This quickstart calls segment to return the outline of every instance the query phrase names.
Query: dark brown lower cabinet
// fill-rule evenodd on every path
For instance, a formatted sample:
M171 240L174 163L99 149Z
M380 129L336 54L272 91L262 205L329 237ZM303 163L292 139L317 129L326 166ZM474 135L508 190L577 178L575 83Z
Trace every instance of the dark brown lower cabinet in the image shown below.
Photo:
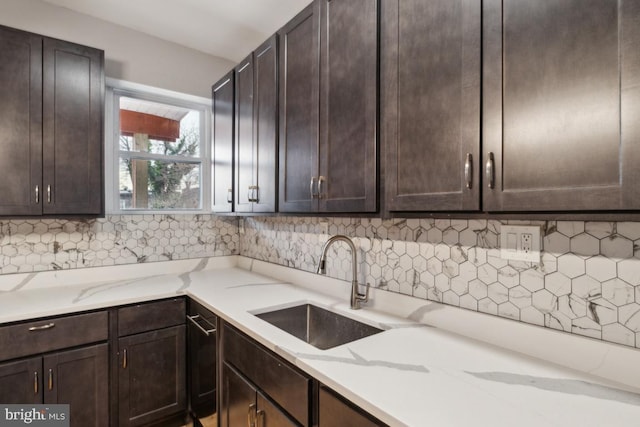
M119 426L139 426L185 412L187 408L186 379L186 359L185 355L186 337L185 325L171 327L119 338L118 343L120 360L119 365L118 391L119 397Z
M4 404L70 404L70 422L72 427L100 427L108 425L108 401L109 397L108 380L108 347L106 343L93 346L59 352L47 355L0 364L0 401Z
M361 427L366 427L387 426L363 411L352 403L341 397L331 390L324 386L320 386L319 393L318 422L318 427L333 427L338 426Z
M217 335L216 330L217 317L207 309L190 299L188 313L189 321L187 325L188 335L188 360L189 398L191 415L195 417L205 417L214 413L216 409L216 389L217 377L216 372L217 350L216 339Z
M280 409L228 364L223 362L222 381L223 386L222 403L222 408L220 416L221 427L247 426L264 427L282 427L299 426L299 424L293 421Z
M34 357L32 358L0 364L0 402L4 404L38 404L42 403L42 357Z

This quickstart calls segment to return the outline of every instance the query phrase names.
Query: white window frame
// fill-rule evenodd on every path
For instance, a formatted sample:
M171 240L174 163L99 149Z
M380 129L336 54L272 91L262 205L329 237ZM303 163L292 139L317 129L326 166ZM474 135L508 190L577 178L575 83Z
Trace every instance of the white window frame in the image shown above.
M152 214L204 214L212 212L211 199L211 160L210 156L212 116L211 103L209 99L111 78L106 78L105 132L105 209L107 214L133 215ZM120 146L119 99L123 96L147 101L163 103L193 110L201 111L200 131L201 139L199 149L201 154L194 159L200 159L201 171L201 209L120 209L119 176ZM165 155L157 158L168 159Z

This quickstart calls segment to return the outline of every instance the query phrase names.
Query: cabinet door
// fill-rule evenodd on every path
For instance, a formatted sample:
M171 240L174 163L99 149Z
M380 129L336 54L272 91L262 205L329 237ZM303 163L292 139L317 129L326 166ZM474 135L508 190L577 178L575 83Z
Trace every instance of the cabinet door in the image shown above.
M15 362L4 363L0 364L0 402L3 404L41 404L43 399L42 380L42 357L33 357L35 358L25 359Z
M235 178L236 187L234 200L236 212L252 212L252 188L254 184L254 130L253 126L254 108L254 67L253 54L251 54L235 68Z
M313 197L317 183L318 171L318 138L319 44L319 2L315 1L306 8L278 32L279 42L279 212L309 212L316 211L318 206L317 198Z
M192 409L198 416L205 416L215 412L216 406L216 385L217 381L216 370L217 350L216 341L216 332L208 332L208 335L195 325L189 322L188 326L189 368L190 390L190 401ZM215 329L215 320L210 323L207 319L208 325L201 321L200 322L207 329ZM202 316L201 311L197 312ZM215 315L211 317L215 319Z
M381 92L382 136L386 161L385 168L386 209L390 211L441 211L478 210L480 206L480 138L481 2L473 0L391 0L382 3L381 34Z
M103 201L104 196L103 181L103 118L104 76L103 71L104 53L98 50L57 40L45 38L43 52L43 192L43 214L100 214L104 212Z
M118 342L119 352L119 426L136 426L151 422L186 410L186 388L185 325L120 338Z
M213 125L212 148L212 170L213 184L212 207L214 212L233 212L233 166L234 156L233 152L234 136L234 73L230 72L215 84L212 89L212 115Z
M378 0L321 0L321 37L320 130L320 171L319 204L321 212L375 212L377 208L377 80Z
M245 380L227 363L223 363L222 368L222 390L220 414L220 427L232 427L248 425L248 421L253 419L256 401L256 391L254 387Z
M61 352L44 357L44 403L59 404L69 404L71 425L80 427L99 426L109 426L108 347L106 343L94 346Z
M0 215L40 215L42 208L42 50L42 38L34 35L6 28L0 26L0 95L0 169L3 173L0 182Z
M385 424L367 414L363 411L351 403L346 401L322 385L319 391L319 411L318 415L319 427L347 426L352 427L368 427L385 426Z
M275 212L276 194L277 125L277 65L277 49L276 36L273 36L260 46L254 53L254 132L254 170L255 176L253 184L254 188L253 212Z
M493 170L483 197L485 210L530 211L640 209L640 170L637 166L640 156L640 48L640 3L636 1L596 0L552 0L546 1L488 0L483 3L484 35L483 143L485 159L492 161Z
M262 393L258 392L257 395L257 401L256 422L258 427L295 427L301 425L291 420L281 409L276 406L268 399Z

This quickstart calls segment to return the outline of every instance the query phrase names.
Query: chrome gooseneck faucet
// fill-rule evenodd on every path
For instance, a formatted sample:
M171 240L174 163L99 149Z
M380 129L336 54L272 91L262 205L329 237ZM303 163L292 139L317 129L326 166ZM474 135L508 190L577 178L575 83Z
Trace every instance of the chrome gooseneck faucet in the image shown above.
M351 305L351 309L360 309L360 302L367 302L369 295L369 284L366 285L366 293L364 294L359 293L359 285L357 279L357 254L355 246L353 242L349 237L342 235L334 235L327 240L322 249L321 254L316 273L324 275L326 274L326 257L328 249L331 245L337 241L345 242L349 246L352 256L352 276Z

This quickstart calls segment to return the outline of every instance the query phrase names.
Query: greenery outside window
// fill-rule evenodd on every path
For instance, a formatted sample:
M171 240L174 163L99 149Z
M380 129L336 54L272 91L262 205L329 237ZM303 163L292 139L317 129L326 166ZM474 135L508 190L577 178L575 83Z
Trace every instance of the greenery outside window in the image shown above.
M113 147L111 190L111 211L125 213L208 211L210 180L207 158L209 136L210 108L206 105L140 91L122 90L116 88L111 91L111 100Z

